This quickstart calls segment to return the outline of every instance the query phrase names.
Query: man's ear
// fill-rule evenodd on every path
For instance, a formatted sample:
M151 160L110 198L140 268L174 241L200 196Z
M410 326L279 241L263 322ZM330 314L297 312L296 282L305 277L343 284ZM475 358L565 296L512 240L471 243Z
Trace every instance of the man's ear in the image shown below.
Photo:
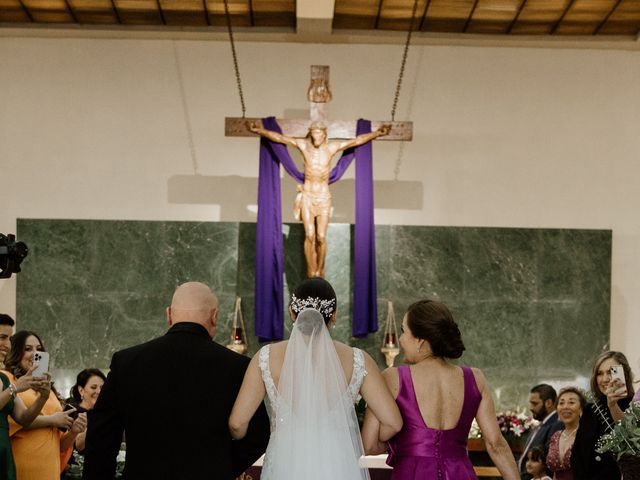
M217 326L218 314L218 308L216 307L212 308L211 319L212 324L214 327Z
M171 312L171 307L167 307L166 309L166 313L167 323L169 327L171 327L173 322L172 323Z
M550 399L546 399L544 403L546 411L548 412L552 412L554 409L554 402Z

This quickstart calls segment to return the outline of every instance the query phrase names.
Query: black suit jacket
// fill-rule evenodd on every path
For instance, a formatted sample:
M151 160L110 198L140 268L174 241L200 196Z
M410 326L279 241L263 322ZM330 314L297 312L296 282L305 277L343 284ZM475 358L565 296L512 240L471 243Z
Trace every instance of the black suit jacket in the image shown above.
M89 413L83 478L87 480L113 480L117 455L123 436L126 431L126 459L124 476L128 480L166 480L233 479L247 468L265 451L269 436L269 421L263 404L252 419L246 438L240 441L232 441L228 427L228 419L249 362L248 358L235 353L212 341L204 327L194 323L177 323L163 336L146 343L117 352L113 356L109 374L95 408Z
M535 447L543 447L546 456L547 447L552 434L563 428L563 424L558 419L557 412L554 412L540 427L537 432L536 435L530 445L523 451L522 455L524 459L521 463L520 475L523 480L527 480L533 478L526 471L526 457L529 450Z

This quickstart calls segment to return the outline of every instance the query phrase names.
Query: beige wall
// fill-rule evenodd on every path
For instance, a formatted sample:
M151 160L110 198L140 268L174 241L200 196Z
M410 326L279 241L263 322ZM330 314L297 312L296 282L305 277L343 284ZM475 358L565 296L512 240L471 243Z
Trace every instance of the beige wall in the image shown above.
M375 148L375 180L394 180L422 182L422 208L410 210L376 209L376 223L393 224L613 229L612 347L627 352L638 373L640 357L640 224L637 211L640 204L640 136L637 129L640 124L640 51L442 46L415 46L411 50L397 118L414 120L414 142L403 145L379 142ZM0 38L0 233L15 232L17 218L56 218L172 220L244 220L254 218L249 209L231 219L216 204L184 204L171 198L171 177L198 174L215 186L215 177L234 175L253 178L257 176L257 141L223 137L223 118L240 114L228 43L200 41L20 38ZM309 64L330 64L334 101L329 111L332 118L388 119L403 46L333 45L270 43L239 43L238 50L249 115L299 115L305 108ZM0 281L0 310L15 313L15 279ZM255 190L240 195L247 207L255 204ZM189 133L190 129L194 154L190 154Z

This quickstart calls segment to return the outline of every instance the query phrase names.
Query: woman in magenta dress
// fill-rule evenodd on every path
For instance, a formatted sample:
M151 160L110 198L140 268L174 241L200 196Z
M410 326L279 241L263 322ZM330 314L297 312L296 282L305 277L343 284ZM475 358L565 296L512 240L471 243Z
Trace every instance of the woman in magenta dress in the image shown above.
M404 421L402 430L388 442L389 455L387 463L393 466L392 480L473 480L477 479L467 452L468 433L475 417L481 429L488 453L505 480L519 480L518 469L513 455L498 426L490 389L481 371L474 368L456 366L447 360L461 357L465 349L459 329L447 307L442 303L430 300L423 300L410 305L402 323L402 334L399 339L407 365L386 369L383 375L400 409ZM378 422L372 412L367 411L363 428L363 439L366 453L373 454L385 452L387 446L379 440Z
M578 429L581 415L586 404L585 398L579 389L572 387L568 387L561 390L557 399L557 406L558 418L564 424L564 428L554 433L549 442L547 458L546 462L548 467L554 473L553 480L574 480L571 460L574 443Z

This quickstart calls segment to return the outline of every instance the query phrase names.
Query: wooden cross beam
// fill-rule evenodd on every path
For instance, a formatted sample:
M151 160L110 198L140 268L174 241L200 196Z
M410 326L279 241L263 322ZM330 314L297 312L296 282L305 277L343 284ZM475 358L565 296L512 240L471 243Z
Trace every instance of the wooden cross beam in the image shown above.
M335 139L347 139L356 137L356 120L328 120L327 105L331 100L331 92L329 86L329 67L313 65L311 69L311 82L308 92L308 97L310 104L310 119L276 119L285 136L301 138L307 136L311 123L321 120L327 128L328 138ZM373 132L385 124L392 126L389 134L378 138L377 140L412 141L412 121L398 122L372 121L371 127ZM251 118L226 117L225 122L225 136L236 137L243 137L256 136L246 126L247 122L255 122L261 125L261 118Z

